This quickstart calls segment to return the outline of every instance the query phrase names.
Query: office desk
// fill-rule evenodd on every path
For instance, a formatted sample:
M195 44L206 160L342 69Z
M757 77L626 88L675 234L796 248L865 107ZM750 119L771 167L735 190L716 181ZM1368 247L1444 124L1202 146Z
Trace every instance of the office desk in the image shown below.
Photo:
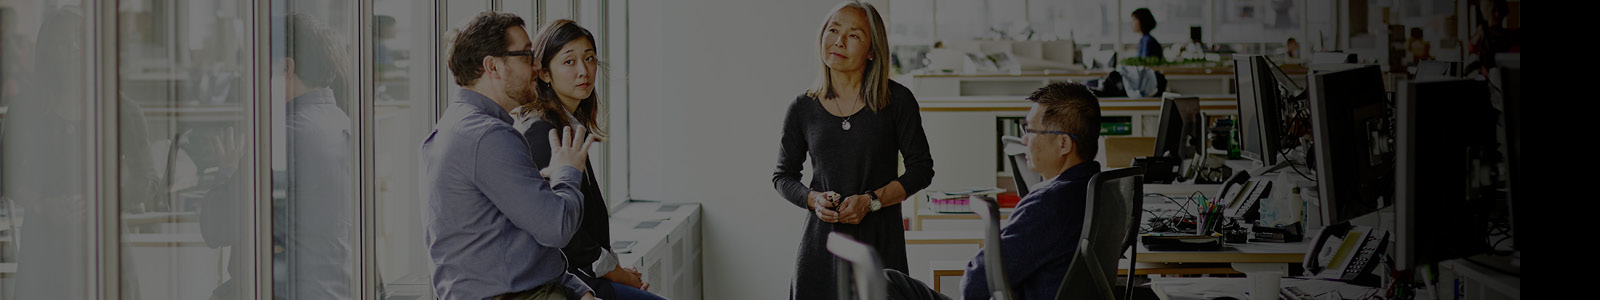
M1179 263L1299 263L1303 261L1304 253L1309 246L1309 242L1298 242L1294 243L1267 243L1225 244L1223 250L1217 251L1149 251L1143 244L1139 245L1138 258L1140 262Z
M1150 251L1141 244L1137 250L1137 268L1134 275L1169 274L1193 275L1198 274L1235 274L1259 271L1274 271L1289 274L1289 264L1302 263L1308 242L1297 243L1273 243L1225 244L1222 251ZM934 260L929 263L933 282L938 283L941 277L958 277L963 275L966 260ZM968 233L976 236L955 236L960 232L947 232L936 238L947 244L962 244L981 243L981 232ZM1127 275L1128 260L1124 258L1118 260L1117 267L1118 275ZM1228 267L1204 266L1193 266L1197 264L1228 264ZM908 245L913 240L908 232Z
M1182 264L1189 263L1229 263L1232 269L1241 273L1256 271L1279 271L1287 275L1290 263L1303 263L1304 254L1309 246L1309 242L1298 242L1296 243L1269 243L1225 244L1223 250L1217 251L1149 251L1143 244L1139 244L1137 259L1142 263ZM1118 265L1125 265L1127 259L1123 259ZM1182 270L1173 265L1167 265L1173 269Z
M928 204L924 193L920 192L913 196L911 201L915 212L911 217L911 231L920 231L977 230L981 231L985 228L978 215L974 213L943 213L933 211ZM1009 223L1009 216L1015 211L1014 207L999 208L1002 226Z
M1151 278L1150 286L1153 292L1162 300L1202 300L1226 296L1241 299L1249 299L1246 294L1253 287L1250 278ZM1361 299L1380 291L1376 288L1352 285L1335 281L1312 279L1290 278L1280 278L1280 287L1296 287L1313 296L1322 295L1316 298L1331 297L1339 299Z

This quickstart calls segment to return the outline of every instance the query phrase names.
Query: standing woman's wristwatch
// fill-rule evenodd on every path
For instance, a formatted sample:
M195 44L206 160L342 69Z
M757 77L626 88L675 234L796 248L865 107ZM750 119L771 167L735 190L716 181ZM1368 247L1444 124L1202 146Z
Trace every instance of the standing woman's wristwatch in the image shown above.
M868 190L867 194L871 200L870 199L869 205L869 209L874 212L879 210L882 206L882 202L880 201L879 197L874 190Z

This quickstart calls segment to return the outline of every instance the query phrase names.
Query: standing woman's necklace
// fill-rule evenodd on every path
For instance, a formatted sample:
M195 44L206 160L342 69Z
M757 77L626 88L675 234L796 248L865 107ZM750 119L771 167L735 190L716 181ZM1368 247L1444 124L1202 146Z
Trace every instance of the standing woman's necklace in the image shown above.
M840 118L844 119L841 124L842 129L847 131L850 130L851 126L849 119L852 115L848 114L848 111L843 110L839 110L841 114L846 114L846 116ZM840 101L840 98L834 98L833 101Z

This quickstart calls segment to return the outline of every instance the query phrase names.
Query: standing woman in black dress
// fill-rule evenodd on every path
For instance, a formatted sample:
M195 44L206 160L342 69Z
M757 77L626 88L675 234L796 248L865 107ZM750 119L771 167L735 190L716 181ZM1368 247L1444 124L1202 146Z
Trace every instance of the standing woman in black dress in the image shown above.
M784 121L778 165L772 177L775 188L786 200L808 212L790 292L790 299L835 299L835 258L825 247L828 233L838 231L872 246L888 269L908 270L901 210L897 204L930 184L934 170L916 99L906 87L889 80L889 54L886 32L880 16L872 5L856 1L847 1L833 7L818 34L820 66L817 83L791 103ZM801 183L803 164L809 156L813 173L809 185ZM897 173L901 156L904 160L905 174Z

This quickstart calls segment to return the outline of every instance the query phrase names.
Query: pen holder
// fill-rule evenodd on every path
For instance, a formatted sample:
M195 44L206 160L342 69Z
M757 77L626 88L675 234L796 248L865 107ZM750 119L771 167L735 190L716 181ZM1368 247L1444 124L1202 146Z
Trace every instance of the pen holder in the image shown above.
M1223 218L1221 212L1215 213L1201 213L1196 220L1196 235L1205 236L1209 236L1213 233L1219 232L1222 226Z

